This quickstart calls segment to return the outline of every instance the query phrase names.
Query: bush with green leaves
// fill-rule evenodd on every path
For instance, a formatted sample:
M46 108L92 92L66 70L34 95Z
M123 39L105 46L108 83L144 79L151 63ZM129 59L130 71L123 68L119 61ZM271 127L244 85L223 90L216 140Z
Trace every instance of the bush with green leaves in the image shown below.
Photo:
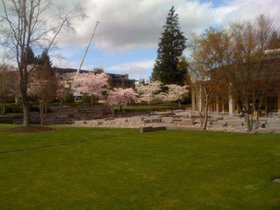
M74 97L73 93L67 92L69 93L65 93L64 99L65 103L74 103L75 100Z

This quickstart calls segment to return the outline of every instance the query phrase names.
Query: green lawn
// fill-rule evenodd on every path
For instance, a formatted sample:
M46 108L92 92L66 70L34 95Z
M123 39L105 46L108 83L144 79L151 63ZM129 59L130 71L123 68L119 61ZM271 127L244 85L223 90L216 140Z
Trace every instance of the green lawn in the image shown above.
M280 175L280 135L265 134L261 135L237 134L214 132L167 131L140 134L136 129L99 129L58 127L56 131L31 134L8 134L3 132L4 125L0 126L0 209L129 209L263 209L280 209L280 184L271 182L272 178Z
M124 106L121 108L125 111L132 111L136 112L141 111L139 112L146 111L161 111L170 110L179 109L179 105L174 103L175 104L161 104L143 105L130 105ZM116 111L120 110L120 106L117 105L113 107ZM186 109L187 105L182 105L181 104L180 109Z

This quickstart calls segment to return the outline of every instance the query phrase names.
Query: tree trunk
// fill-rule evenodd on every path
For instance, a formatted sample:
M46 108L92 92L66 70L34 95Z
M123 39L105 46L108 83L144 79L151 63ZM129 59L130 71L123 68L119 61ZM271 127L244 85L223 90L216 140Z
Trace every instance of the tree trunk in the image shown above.
M268 117L268 101L266 96L265 99L265 116Z
M22 101L23 109L23 125L24 127L28 127L30 123L29 107L28 101L23 99Z
M111 106L111 111L114 118L115 116L115 111L114 106Z
M246 99L245 104L245 108L246 106L245 111L245 118L247 129L247 131L251 131L251 127L250 122L251 124L250 117L249 107L249 103Z
M260 107L262 106L258 105L257 104L256 114L257 112L256 119L255 128L258 128L259 126L260 110Z
M204 113L203 120L202 129L205 130L207 129L208 117L208 109L209 103L208 96L206 96L205 102Z
M253 126L254 116L254 111L251 115L250 122L250 131L253 130Z
M44 119L43 121L44 116L43 118L44 113L40 111L40 125L43 125L44 123Z
M19 104L19 98L17 97L15 97L15 104Z
M48 102L45 102L43 108L43 121L42 125L45 124L45 121L47 117L48 108L49 106Z
M204 105L203 110L204 108L203 115L201 115L202 119L201 120L201 128L202 130L206 130L207 129L208 115L209 100L210 94L207 90L206 87L203 87L204 97ZM201 110L202 112L202 107Z
M200 122L200 126L201 130L203 127L204 116L202 112L203 111L199 111Z
M23 110L23 125L24 127L28 127L30 124L30 114L28 97L27 90L28 78L27 69L27 65L24 65L20 64L19 67L19 72L20 86L20 90L22 102Z
M39 110L40 114L39 112L40 116L40 125L43 125L44 121L43 119L44 115L43 117L44 112L44 108L42 103L40 101L39 104Z
M95 105L94 104L94 99L92 95L91 95L90 99L91 97L91 106Z
M0 109L1 107L0 112L1 114L5 114L6 112L6 103L5 102L1 102L0 105Z

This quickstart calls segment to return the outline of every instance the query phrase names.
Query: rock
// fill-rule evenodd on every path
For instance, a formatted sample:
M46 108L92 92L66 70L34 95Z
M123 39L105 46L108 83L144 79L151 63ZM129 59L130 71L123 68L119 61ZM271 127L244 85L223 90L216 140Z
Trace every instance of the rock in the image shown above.
M105 122L106 121L114 120L114 117L109 117L105 118Z
M272 182L279 183L280 183L280 178L274 178L272 181Z
M167 123L172 123L173 121L173 117L162 117L162 122Z
M152 119L151 122L154 123L159 123L163 121L160 119Z
M160 127L153 127L153 131L157 131L166 130L166 127L162 126Z
M153 131L153 127L141 127L140 129L140 133L150 132Z
M140 127L140 133L150 132L155 131L166 130L166 127L162 126L160 127Z

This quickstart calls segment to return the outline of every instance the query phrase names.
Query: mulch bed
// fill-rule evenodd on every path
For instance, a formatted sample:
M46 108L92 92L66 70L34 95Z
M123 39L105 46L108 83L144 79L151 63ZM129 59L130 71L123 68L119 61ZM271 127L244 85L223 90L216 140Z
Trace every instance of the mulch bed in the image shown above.
M8 128L4 129L5 132L12 133L25 133L42 132L47 132L51 131L56 130L55 128L39 126L31 126L25 127L21 126L21 127Z

